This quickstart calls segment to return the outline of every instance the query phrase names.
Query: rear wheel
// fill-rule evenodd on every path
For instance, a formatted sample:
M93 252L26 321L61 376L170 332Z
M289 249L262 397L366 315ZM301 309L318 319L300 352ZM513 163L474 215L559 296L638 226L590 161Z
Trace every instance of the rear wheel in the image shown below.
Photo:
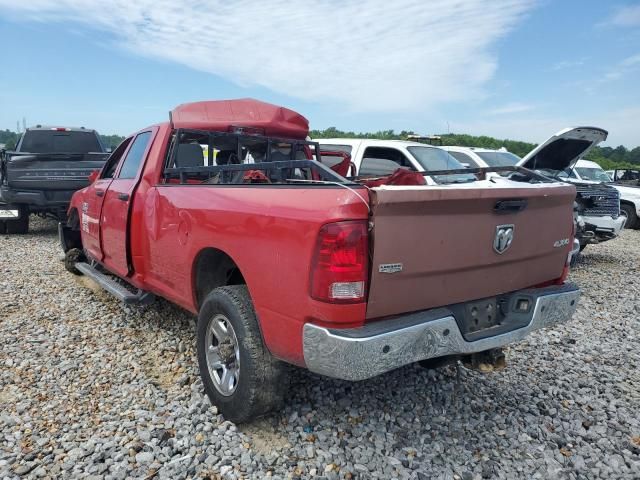
M627 217L627 222L626 220L625 228L636 229L640 229L640 221L638 218L635 207L632 205L626 204L622 204L620 207L621 213Z
M64 264L66 270L71 273L75 275L79 275L83 274L75 267L76 263L84 261L85 257L84 252L80 249L76 248L72 248L65 253Z
M237 423L250 421L280 407L288 385L288 366L272 357L263 342L251 300L246 285L237 285L214 289L206 297L200 310L197 327L197 348L199 368L205 390L212 403L218 407L225 418Z
M22 206L18 206L19 214L19 218L15 220L5 220L7 234L24 234L28 233L29 223L29 212L28 207Z

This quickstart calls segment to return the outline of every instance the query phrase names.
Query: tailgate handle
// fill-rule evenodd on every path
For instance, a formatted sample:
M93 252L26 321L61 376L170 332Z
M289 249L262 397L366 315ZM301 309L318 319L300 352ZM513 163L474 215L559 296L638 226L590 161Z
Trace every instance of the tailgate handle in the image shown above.
M101 197L103 197L105 193L105 191L103 190L96 190L95 192L96 196Z
M501 200L497 202L494 207L494 212L498 214L515 213L519 212L525 209L528 203L526 199L517 199L515 200Z
M129 194L127 193L120 193L117 198L120 200L124 201L128 201L129 199Z

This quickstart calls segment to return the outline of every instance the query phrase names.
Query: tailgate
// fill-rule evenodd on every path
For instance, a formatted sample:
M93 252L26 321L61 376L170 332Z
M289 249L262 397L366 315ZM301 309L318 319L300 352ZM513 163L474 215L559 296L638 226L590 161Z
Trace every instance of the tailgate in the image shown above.
M381 187L370 190L373 220L371 278L367 309L368 319L421 310L488 297L536 285L560 277L570 248L573 231L573 207L575 188L567 184L523 185L497 186L488 182L477 182L472 185L449 187ZM518 206L527 205L520 211L502 208L497 214L495 208ZM505 250L509 235L509 225L513 225L511 242Z
M103 167L107 154L79 154L59 155L30 154L18 155L14 154L8 159L6 167L7 184L10 188L19 189L50 190L77 190L88 186L88 177L92 171Z

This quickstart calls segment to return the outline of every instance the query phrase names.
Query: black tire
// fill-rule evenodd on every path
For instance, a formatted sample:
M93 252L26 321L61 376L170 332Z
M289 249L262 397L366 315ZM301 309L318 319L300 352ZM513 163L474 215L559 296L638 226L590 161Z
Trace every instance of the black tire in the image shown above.
M627 220L624 228L635 229L640 229L640 220L639 220L634 206L627 204L621 204L620 208L623 214L627 216Z
M210 292L205 299L200 309L197 326L197 349L199 368L205 391L213 404L217 406L226 419L236 423L247 422L281 407L288 387L289 366L274 358L265 347L248 290L244 284L217 288ZM217 382L210 372L207 360L207 352L209 351L208 336L210 324L221 319L231 325L236 341L239 361L237 380L234 390L223 395L215 385L224 382ZM235 356L226 356L229 361L225 366L231 368L235 366ZM216 347L215 339L211 346ZM224 358L221 352L219 358Z
M65 253L64 264L66 270L71 273L75 275L83 275L76 267L76 263L84 261L86 259L84 253L81 249L76 248L72 248Z
M572 257L570 261L570 268L573 268L579 263L581 255L579 251L572 256Z
M27 207L21 206L18 207L20 212L18 220L6 220L6 234L24 234L28 233L29 225L29 211Z

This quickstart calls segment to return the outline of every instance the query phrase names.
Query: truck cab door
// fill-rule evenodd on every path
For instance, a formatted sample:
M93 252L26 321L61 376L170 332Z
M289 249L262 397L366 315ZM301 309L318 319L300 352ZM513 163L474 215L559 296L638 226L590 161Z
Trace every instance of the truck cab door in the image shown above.
M135 189L151 144L154 131L150 130L140 133L134 138L106 192L100 223L102 252L104 256L102 260L107 269L120 276L125 277L130 273L131 260L129 255L128 240L129 229L128 222Z
M100 219L105 195L112 181L118 166L131 141L131 137L124 140L109 157L104 166L99 176L91 185L86 188L79 214L81 225L83 247L94 260L102 261L103 256L102 252L100 234Z

